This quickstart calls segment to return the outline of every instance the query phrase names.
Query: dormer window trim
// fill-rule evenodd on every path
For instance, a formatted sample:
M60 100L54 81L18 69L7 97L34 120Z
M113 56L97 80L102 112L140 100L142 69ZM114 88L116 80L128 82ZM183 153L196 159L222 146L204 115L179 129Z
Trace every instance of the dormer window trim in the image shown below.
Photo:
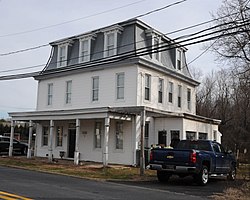
M67 66L68 54L68 47L72 45L72 40L66 40L68 41L64 41L56 43L57 46L58 44L57 60L57 68L63 67Z
M147 29L145 32L147 37L151 37L151 55L153 60L159 62L161 61L161 51L157 51L161 48L162 37L157 33L156 32L154 29Z
M78 37L79 41L79 57L78 59L79 63L87 62L90 61L91 57L91 41L96 39L96 34L89 34L87 35L83 35L85 36ZM84 45L83 45L85 41L85 48L87 49L83 50L84 46ZM84 52L86 53L83 53ZM84 55L85 54L87 55Z
M180 71L182 71L183 65L182 67L183 63L182 65L183 61L183 53L182 49L178 48L176 50L176 69Z
M104 32L104 48L103 57L105 58L111 56L117 55L117 51L118 35L119 33L120 35L123 30L123 28L121 26L117 25L114 26L103 29L102 30L103 34Z

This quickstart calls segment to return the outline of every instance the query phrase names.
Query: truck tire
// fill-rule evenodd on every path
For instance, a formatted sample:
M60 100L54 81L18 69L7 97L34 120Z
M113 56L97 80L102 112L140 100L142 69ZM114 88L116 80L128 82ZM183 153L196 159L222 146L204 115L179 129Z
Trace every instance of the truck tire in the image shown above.
M208 167L204 165L203 165L200 171L196 176L195 174L195 179L198 184L202 186L205 186L208 182L209 176Z
M235 165L231 165L230 171L227 177L228 180L233 181L236 179L236 166Z
M159 182L167 182L171 176L172 175L164 171L161 171L157 170L157 177Z

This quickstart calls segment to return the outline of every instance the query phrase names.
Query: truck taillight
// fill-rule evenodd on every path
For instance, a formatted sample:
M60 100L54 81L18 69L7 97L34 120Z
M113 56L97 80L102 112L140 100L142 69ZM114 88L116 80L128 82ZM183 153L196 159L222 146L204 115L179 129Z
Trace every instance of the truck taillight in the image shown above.
M190 162L192 163L196 163L196 151L192 151L190 155Z
M150 160L153 160L153 152L151 150L150 155Z

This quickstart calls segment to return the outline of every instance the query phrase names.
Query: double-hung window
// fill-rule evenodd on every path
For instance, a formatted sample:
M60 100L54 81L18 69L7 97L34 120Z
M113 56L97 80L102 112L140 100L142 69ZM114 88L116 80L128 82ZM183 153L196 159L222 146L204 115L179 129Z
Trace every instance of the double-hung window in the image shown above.
M48 126L43 126L42 129L42 146L48 146L48 142L49 128Z
M177 49L177 69L180 70L182 69L182 51L179 49Z
M95 148L101 148L102 144L101 146L102 142L102 123L100 122L95 122L95 133L94 144Z
M173 82L169 82L169 84L168 91L169 89L168 94L168 99L169 103L173 103Z
M89 34L81 36L78 37L79 41L79 63L86 62L90 61L91 59L91 48L92 40L94 40L96 36L96 34L92 33L90 34Z
M86 62L90 60L90 47L89 40L85 39L86 40L80 40L80 48L79 61L82 62Z
M149 102L150 98L150 94L151 90L150 92L151 88L151 76L149 74L145 74L145 100L148 100Z
M153 29L149 29L145 31L146 35L151 41L150 45L151 55L152 59L159 61L160 61L161 57L161 52L159 51L161 46L160 43L161 45L161 36L156 33Z
M163 83L164 85L163 79L159 79L158 88L158 103L163 103Z
M160 38L155 36L153 38L153 47L154 51L153 49L154 54L153 54L155 59L158 61L160 61L160 54L161 56L159 49L160 51L159 47L160 49Z
M47 105L52 105L53 93L53 83L49 83L48 86L48 92Z
M97 76L95 77L93 77L92 80L92 101L98 101L99 99L99 77Z
M67 59L68 45L66 44L62 44L64 45L58 45L58 56L57 67L63 67L67 65Z
M125 76L124 73L119 73L117 74L116 75L116 91L117 95L116 96L117 100L122 99L124 99L124 80Z
M116 149L123 149L123 123L122 121L118 121L117 123L116 121Z
M119 34L120 34L123 29L121 26L117 25L115 26L114 26L107 28L103 30L104 34L104 57L107 57L117 55L118 35Z
M63 127L62 126L58 126L56 130L56 146L62 146L63 142Z
M71 100L72 94L72 81L67 81L66 84L66 99L65 103L67 104L71 104L71 102L72 98Z
M177 101L178 107L181 107L181 103L182 91L182 86L180 85L178 85L178 97Z
M188 110L191 110L191 89L188 88L187 91L187 106Z

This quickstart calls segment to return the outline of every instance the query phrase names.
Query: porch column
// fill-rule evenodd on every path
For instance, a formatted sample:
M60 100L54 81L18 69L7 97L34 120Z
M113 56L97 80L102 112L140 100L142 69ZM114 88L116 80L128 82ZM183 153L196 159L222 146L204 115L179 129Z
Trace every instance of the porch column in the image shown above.
M75 148L74 159L74 163L75 165L79 165L80 154L79 151L79 143L80 127L80 120L78 119L76 119L76 135Z
M108 150L109 152L108 145L109 137L110 123L110 119L111 118L107 117L105 119L105 127L104 138L103 153L103 166L106 167L108 166Z
M144 175L145 167L145 159L144 146L145 130L145 118L146 112L145 114L145 110L144 108L141 112L141 141L140 156L140 175L142 176Z
M31 120L29 122L29 134L28 147L27 158L31 158L31 146L32 138L33 124Z
M14 131L14 123L15 123L12 119L11 121L11 128L10 139L9 152L9 156L12 157L13 153L13 145Z
M52 120L50 120L50 128L49 137L49 141L48 152L49 150L48 158L49 162L52 162L53 160L53 152L52 154L53 150L52 147L53 141L53 137L54 125L54 121Z

